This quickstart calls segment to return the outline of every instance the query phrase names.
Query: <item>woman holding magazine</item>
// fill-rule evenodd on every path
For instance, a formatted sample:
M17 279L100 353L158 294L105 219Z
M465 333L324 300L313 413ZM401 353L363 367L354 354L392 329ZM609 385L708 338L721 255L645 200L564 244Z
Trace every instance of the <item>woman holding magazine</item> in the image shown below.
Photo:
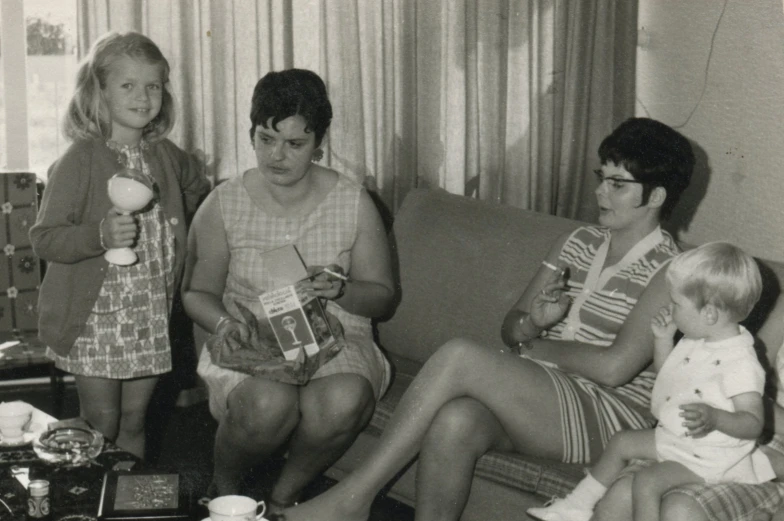
M208 495L239 494L244 474L280 449L289 451L282 472L267 501L273 513L297 502L304 487L343 454L372 416L376 402L389 384L390 366L372 340L371 318L385 314L392 304L394 292L389 250L383 223L368 193L350 178L316 163L322 154L321 145L333 115L324 82L312 71L292 69L266 74L257 84L252 96L250 135L258 166L218 186L199 209L192 226L183 292L184 308L195 322L210 333L224 335L234 332L243 339L250 334L236 303L240 303L259 319L265 319L258 296L275 286L262 254L289 244L295 245L313 279L306 285L310 293L326 301L326 311L339 320L343 331L342 347L336 356L320 367L306 385L291 385L217 366L206 349L202 350L198 371L209 387L211 413L219 422L215 443L214 476Z

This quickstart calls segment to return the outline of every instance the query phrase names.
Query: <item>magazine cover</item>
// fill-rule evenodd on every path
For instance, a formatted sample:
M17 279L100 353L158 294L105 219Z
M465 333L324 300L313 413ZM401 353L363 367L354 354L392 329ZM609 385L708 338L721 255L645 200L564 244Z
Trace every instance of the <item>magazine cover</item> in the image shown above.
M304 349L308 356L316 356L320 350L332 346L335 341L322 306L317 298L308 296L303 290L299 289L300 284L294 284L266 292L259 297L271 326L286 360L295 360L299 355L300 350Z
M336 342L335 336L331 329L324 310L319 299L308 295L302 287L302 282L307 279L307 272L301 258L294 245L288 245L264 253L266 266L276 288L263 293L259 298L281 349L286 360L296 360L302 348L308 356L317 355L320 350L330 347Z

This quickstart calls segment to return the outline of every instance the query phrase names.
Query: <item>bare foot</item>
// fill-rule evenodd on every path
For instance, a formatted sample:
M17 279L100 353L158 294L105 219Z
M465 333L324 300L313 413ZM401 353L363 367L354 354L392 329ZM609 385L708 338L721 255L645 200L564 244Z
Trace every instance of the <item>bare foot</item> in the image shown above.
M368 501L360 499L345 489L340 482L322 494L308 501L284 510L283 514L285 521L367 521L369 516L372 498Z

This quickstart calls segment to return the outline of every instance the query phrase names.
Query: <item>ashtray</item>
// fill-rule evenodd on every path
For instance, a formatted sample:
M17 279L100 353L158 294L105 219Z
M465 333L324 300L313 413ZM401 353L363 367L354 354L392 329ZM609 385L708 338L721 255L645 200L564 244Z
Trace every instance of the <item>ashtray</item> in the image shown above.
M89 429L67 427L50 430L43 433L37 438L33 440L33 448L38 457L47 463L74 466L80 466L88 464L101 453L104 441L103 436L100 432Z

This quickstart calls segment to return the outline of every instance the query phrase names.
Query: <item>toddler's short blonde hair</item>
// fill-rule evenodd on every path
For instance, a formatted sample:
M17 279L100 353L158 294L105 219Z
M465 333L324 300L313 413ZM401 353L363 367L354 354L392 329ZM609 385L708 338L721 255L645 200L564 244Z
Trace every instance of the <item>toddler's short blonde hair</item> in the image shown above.
M761 296L762 284L760 272L755 260L740 248L727 242L711 242L685 252L674 258L667 269L667 279L672 289L687 297L698 309L702 309L705 305L710 304L728 313L733 321L741 321L747 317Z

